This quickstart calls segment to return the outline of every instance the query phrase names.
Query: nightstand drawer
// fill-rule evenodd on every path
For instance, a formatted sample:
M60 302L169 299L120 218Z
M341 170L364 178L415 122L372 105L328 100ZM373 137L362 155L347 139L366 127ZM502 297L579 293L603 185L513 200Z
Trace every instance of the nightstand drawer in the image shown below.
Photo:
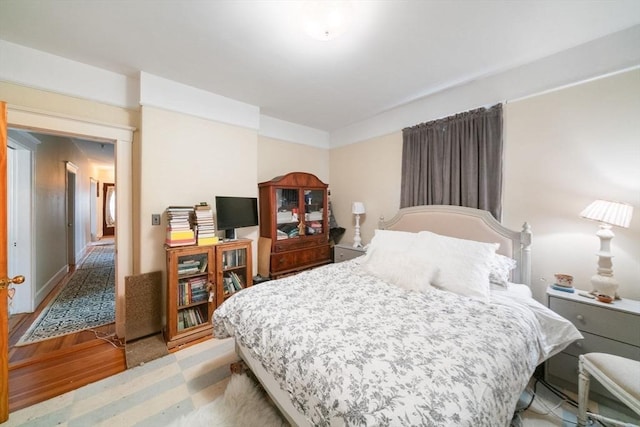
M357 248L349 247L342 245L335 245L334 248L334 262L338 263L356 258L365 254L364 248Z
M589 332L581 332L586 339L573 342L563 351L576 357L582 354L593 352L609 353L635 360L640 361L640 347L635 346L588 333Z
M551 309L573 323L580 331L589 332L596 335L605 336L615 340L631 344L636 346L640 346L640 316L629 313L613 310L603 307L552 297L549 301L549 305Z

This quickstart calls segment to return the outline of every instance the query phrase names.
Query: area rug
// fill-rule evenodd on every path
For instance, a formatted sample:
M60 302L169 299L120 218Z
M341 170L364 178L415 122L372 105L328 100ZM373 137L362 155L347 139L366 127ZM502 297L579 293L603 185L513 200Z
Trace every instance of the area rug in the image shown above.
M115 274L114 261L108 262L110 252L113 260L113 250L105 247L95 247L83 263L85 267L76 269L67 283L51 301L21 338L15 346L21 346L109 324L115 322ZM96 266L90 269L89 265Z
M112 243L109 244L92 246L89 253L76 268L79 269L87 269L98 268L113 267L115 262L115 245Z
M256 381L245 374L233 374L223 395L207 405L203 406L173 422L169 427L203 427L207 426L226 427L244 427L248 426L277 427L289 426L273 405L264 391Z

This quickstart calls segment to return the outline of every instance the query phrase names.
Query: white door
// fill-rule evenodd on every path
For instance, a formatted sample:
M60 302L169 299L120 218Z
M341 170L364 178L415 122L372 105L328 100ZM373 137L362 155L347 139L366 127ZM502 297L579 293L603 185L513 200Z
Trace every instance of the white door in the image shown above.
M8 203L8 272L9 278L22 273L25 277L25 282L20 286L16 287L15 294L9 306L9 314L33 312L35 308L33 283L32 228L31 220L32 204L32 152L9 138L7 150L7 181Z

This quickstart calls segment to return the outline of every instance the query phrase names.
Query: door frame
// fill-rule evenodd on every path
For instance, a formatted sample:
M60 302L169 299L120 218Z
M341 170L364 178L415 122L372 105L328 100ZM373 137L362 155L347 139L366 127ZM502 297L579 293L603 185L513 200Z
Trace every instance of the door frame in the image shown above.
M36 261L35 246L35 238L33 218L35 183L34 179L35 159L34 153L40 141L27 133L9 130L7 146L12 148L16 155L13 160L18 160L8 169L13 169L14 186L9 182L7 203L9 204L8 237L13 240L14 248L9 247L8 272L10 277L17 275L24 275L26 281L16 288L13 302L14 306L10 313L34 312L36 306L35 302L36 298L34 281ZM8 154L8 163L12 163L12 156Z
M8 269L7 232L7 134L8 129L7 122L7 108L6 103L0 101L0 279L7 278ZM8 294L6 286L0 286L0 423L4 423L8 418L9 413L8 384Z
M114 189L111 191L115 191L115 183L103 183L103 195L102 218L103 218L102 223L103 228L102 233L103 236L115 236L115 226L107 223L108 214L107 214L110 203L110 199L109 195L110 193L110 189ZM117 198L116 200L116 211L117 209Z
M116 145L115 180L118 186L118 196L119 204L116 213L116 221L118 225L115 242L116 248L116 299L115 303L116 317L116 336L125 337L125 296L124 289L125 277L133 274L133 212L132 151L134 127L128 126L107 124L83 118L69 116L25 107L7 104L8 127L43 133L54 133L60 135L77 137L98 142L114 143Z
M90 201L89 205L90 225L90 239L92 243L98 240L97 231L97 200L99 196L99 182L91 176L90 179L90 189L89 193Z
M76 244L76 216L77 212L76 205L77 173L79 169L76 165L69 161L65 161L66 170L65 179L65 186L66 210L65 214L66 228L67 252L67 265L71 266L75 266L76 262L77 245Z

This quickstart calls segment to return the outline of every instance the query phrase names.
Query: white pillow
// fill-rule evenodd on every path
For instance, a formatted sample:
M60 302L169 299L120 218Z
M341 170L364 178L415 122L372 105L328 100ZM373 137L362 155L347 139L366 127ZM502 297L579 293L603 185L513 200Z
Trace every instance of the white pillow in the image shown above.
M511 271L518 265L515 259L496 253L493 258L490 265L490 271L489 280L492 285L498 285L506 288L509 281Z
M375 230L375 234L360 265L365 271L386 282L404 289L423 292L432 287L431 283L437 273L437 267L426 254L416 250L417 234L408 232L384 230Z
M418 250L429 255L431 262L437 266L439 271L432 284L434 287L484 301L488 301L490 294L490 285L489 278L490 266L499 245L498 243L486 243L449 237L423 231L419 233L416 245Z

